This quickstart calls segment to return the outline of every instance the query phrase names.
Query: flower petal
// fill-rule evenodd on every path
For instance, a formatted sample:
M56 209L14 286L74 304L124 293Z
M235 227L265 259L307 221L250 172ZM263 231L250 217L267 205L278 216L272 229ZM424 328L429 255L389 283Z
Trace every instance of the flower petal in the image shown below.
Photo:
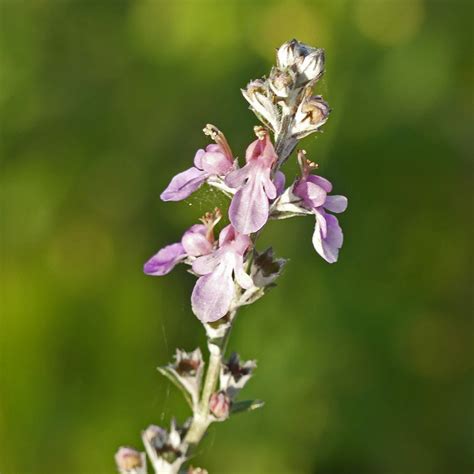
M203 168L202 163L202 159L205 154L205 150L203 149L198 149L195 155L194 160L194 166L199 169L202 170Z
M164 201L179 201L185 199L200 187L204 182L208 176L206 172L193 167L185 171L180 173L173 177L167 188L162 193L160 197Z
M322 239L325 239L327 234L327 224L325 216L327 216L327 214L321 209L314 209L315 217L316 215L316 220L319 225Z
M303 178L298 181L294 187L294 194L302 199L308 208L315 208L319 207L323 205L327 197L327 193L323 187L310 181L308 176L308 178Z
M225 154L221 151L207 151L202 157L201 164L202 162L202 169L210 174L217 175L224 175L228 173L233 167L233 162L227 158Z
M199 278L193 290L191 298L192 308L195 315L204 323L213 322L225 316L229 310L232 300L234 296L235 288L232 276L232 259L225 259L222 260L212 273Z
M268 198L268 199L272 200L276 198L277 194L277 190L275 185L271 180L269 176L270 175L270 171L269 170L266 172L264 171L261 176L262 183L264 187L265 192Z
M230 221L237 231L247 235L258 230L264 226L268 219L269 205L267 195L265 194L261 179L257 176L252 176L246 184L237 191L232 200L229 210Z
M206 225L198 224L191 227L183 236L181 242L187 254L187 255L196 257L208 254L212 251L213 247L211 243L206 237Z
M342 246L343 240L343 234L336 217L327 213L325 217L327 224L327 233L326 238L323 238L321 234L321 230L317 219L315 229L313 236L313 244L316 251L329 263L337 262L339 250Z
M243 262L243 257L236 255L235 260L234 270L235 278L240 287L244 289L251 289L254 285L252 278L244 271Z
M274 182L277 192L277 196L279 196L284 193L285 187L286 177L284 173L282 171L278 171L275 173Z
M193 271L199 275L205 275L209 274L214 271L214 270L219 263L220 258L220 254L219 250L214 253L198 257L192 264Z
M327 197L327 193L324 188L318 185L311 182L306 182L306 190L307 200L311 203L312 207L319 207L325 203Z
M161 276L170 272L174 267L178 263L186 257L186 253L181 243L174 243L163 248L155 255L144 264L144 273L155 276Z
M340 213L344 212L347 208L348 201L346 197L341 195L335 195L331 196L327 196L324 206L327 210L332 211L330 212Z
M332 183L328 180L327 179L317 175L309 175L307 178L308 181L313 183L321 187L329 194L332 190Z
M242 168L237 169L228 174L225 179L225 183L232 188L237 188L241 186L249 176L251 168L247 165Z

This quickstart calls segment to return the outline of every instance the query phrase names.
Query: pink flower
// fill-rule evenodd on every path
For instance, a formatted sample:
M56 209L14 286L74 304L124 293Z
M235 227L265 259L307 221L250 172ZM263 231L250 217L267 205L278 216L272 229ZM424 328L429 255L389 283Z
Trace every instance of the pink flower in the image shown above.
M204 323L213 322L223 317L229 312L233 300L236 294L234 279L241 288L248 289L254 285L250 276L244 271L243 262L244 255L252 243L250 238L237 232L232 225L228 225L221 232L219 236L218 248L211 253L197 258L192 265L192 269L196 274L201 275L194 288L191 299L193 312Z
M215 226L220 220L222 216L220 211L217 207L212 213L208 212L200 219L202 223L194 225L185 232L180 242L166 246L159 251L144 264L144 273L154 276L160 276L165 275L171 271L177 264L187 259L188 257L193 258L211 253L214 247L214 235L213 230Z
M188 197L202 185L210 176L225 176L234 169L234 160L229 146L223 134L215 127L209 125L203 130L208 134L217 142L207 146L206 149L199 149L196 153L194 159L194 166L174 176L169 184L160 196L163 201L179 201Z
M232 200L229 210L230 221L237 231L247 235L257 231L263 227L268 219L269 207L269 200L275 199L277 195L277 189L271 178L271 169L277 158L274 148L267 133L250 144L246 152L246 165L242 168L228 174L225 181L227 185L238 190ZM281 175L278 175L279 186L281 189Z
M180 242L168 245L163 248L146 262L144 266L144 273L154 276L162 276L167 274L179 263L183 261L189 256L194 257L204 255L211 252L213 247L207 236L208 228L205 224L196 224L185 232Z
M302 177L293 185L293 193L302 200L302 205L306 208L312 210L316 218L316 222L312 240L315 250L329 263L337 262L339 250L342 246L343 242L343 233L336 217L326 212L329 211L336 213L341 213L345 211L347 207L347 198L339 195L327 196L332 190L332 184L325 178L315 175L310 175L311 169L316 166L304 158L304 153L300 152L299 157L300 165L302 169Z
M192 226L183 236L180 242L166 246L144 264L144 272L149 275L161 276L170 272L178 263L182 262L192 265L192 270L199 277L194 288L191 299L193 312L204 323L213 322L225 316L231 308L236 292L236 284L246 290L253 286L252 278L244 271L244 256L251 245L251 240L248 236L238 233L232 225L228 225L220 233L218 241L214 241L213 228L220 218L220 213L216 210L214 214L208 213L203 219L204 223Z

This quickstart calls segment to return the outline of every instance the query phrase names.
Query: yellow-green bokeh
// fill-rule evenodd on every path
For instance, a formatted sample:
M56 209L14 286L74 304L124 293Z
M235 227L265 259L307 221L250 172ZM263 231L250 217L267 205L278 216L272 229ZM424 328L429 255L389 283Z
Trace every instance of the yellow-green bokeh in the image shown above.
M238 90L250 80L269 72L277 45L293 37L327 50L327 74L317 87L334 109L323 134L304 140L309 157L320 164L320 173L333 181L337 193L349 196L349 209L340 217L346 240L338 264L330 266L317 256L311 244L313 220L305 218L269 223L259 242L291 260L276 289L240 315L229 345L245 358L257 358L259 367L244 396L266 400L264 409L213 427L194 463L208 468L211 473L228 474L441 474L472 471L472 412L470 382L472 363L469 220L473 219L469 154L472 149L469 107L471 103L472 6L463 1L395 0L236 1L82 0L4 0L0 2L1 221L2 226L0 346L0 473L5 474L113 474L113 454L120 444L140 446L139 432L149 424L167 424L173 414L181 421L189 414L180 395L154 368L169 361L176 346L189 350L204 342L203 330L190 310L189 299L194 279L181 267L163 279L143 276L142 263L163 245L175 241L201 214L226 200L206 189L182 203L162 203L158 196L173 175L189 166L196 149L208 143L201 130L208 121L222 128L236 154L242 157L256 121ZM287 163L288 180L296 174L295 163Z

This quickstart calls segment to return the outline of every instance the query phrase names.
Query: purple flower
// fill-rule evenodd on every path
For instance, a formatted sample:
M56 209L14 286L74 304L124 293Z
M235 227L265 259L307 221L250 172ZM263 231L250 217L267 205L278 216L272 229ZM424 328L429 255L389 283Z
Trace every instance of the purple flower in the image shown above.
M196 153L194 159L194 166L174 176L169 184L160 196L163 201L179 201L185 199L195 191L211 176L224 176L234 169L234 160L229 146L223 134L215 127L208 125L204 130L206 134L210 135L217 143L206 146L206 149L199 149Z
M340 213L345 211L347 207L347 198L339 195L327 196L332 190L332 184L324 178L319 176L310 174L311 170L317 166L305 159L305 154L302 150L298 156L299 161L302 169L302 177L293 185L293 193L302 200L302 205L313 212L316 217L316 224L312 240L315 250L329 263L337 262L339 250L342 246L343 240L343 234L336 217L326 212L329 211L336 213Z
M180 261L192 265L193 272L199 276L193 291L191 299L193 312L204 323L215 321L223 317L229 312L236 293L234 277L237 284L244 289L249 289L253 287L253 280L245 271L243 266L244 256L251 244L251 237L238 233L231 224L224 228L220 233L218 241L214 241L213 229L222 216L217 208L213 213L207 213L202 219L203 224L195 225L185 232L180 242L166 246L150 259L144 266L144 272L149 275L160 276L169 273Z
M220 211L216 209L213 214L208 213L202 218L203 224L197 224L193 226L185 232L180 242L166 246L159 251L144 264L144 273L153 276L162 276L167 274L179 263L190 257L196 257L212 253L214 240L213 229L221 217Z
M271 170L277 156L267 133L265 133L247 147L246 156L246 164L243 168L235 170L228 174L225 181L227 185L238 190L232 200L229 210L230 221L237 231L247 235L258 230L264 226L268 218L269 206L269 200L275 199L277 195L277 189L271 178ZM279 186L281 189L281 176L279 175Z
M232 225L228 225L221 232L219 236L219 246L211 253L197 258L192 265L193 271L200 276L194 288L191 299L193 312L202 322L207 323L215 321L225 316L229 311L236 293L234 278L239 286L245 289L250 289L254 285L251 277L244 271L243 262L244 255L251 244L250 238L237 232Z

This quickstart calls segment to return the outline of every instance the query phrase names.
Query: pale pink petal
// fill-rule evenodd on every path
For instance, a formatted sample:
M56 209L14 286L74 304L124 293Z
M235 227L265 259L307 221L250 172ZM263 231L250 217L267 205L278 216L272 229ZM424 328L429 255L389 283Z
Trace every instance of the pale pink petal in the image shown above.
M275 151L272 143L271 142L269 135L266 135L265 139L263 140L264 142L264 146L262 155L260 159L261 163L263 161L268 168L271 168L273 164L278 158Z
M260 177L261 180L264 187L264 190L268 198L271 200L275 199L277 195L276 185L272 182L269 176L271 171L267 170L267 172L263 172Z
M195 155L194 160L194 166L199 169L202 170L203 170L202 161L202 159L205 154L205 150L203 149L198 149Z
M247 163L261 155L264 149L264 145L262 140L258 139L254 141L247 147L246 152L246 161Z
M219 263L220 259L220 254L218 250L216 252L196 258L192 264L192 268L195 273L201 275L205 275L213 272L216 267Z
M225 154L220 151L213 152L206 152L203 156L201 161L202 165L202 169L210 174L215 175L226 175L233 167L233 162L227 158Z
M295 195L303 199L305 206L311 208L315 208L319 207L324 204L327 194L324 188L319 185L312 182L307 179L303 178L298 181L294 187L293 191Z
M153 276L161 276L168 273L181 261L186 257L186 253L181 243L174 243L163 248L144 264L144 273Z
M223 148L218 144L210 143L212 144L207 145L206 148L206 152L219 152L224 153Z
M319 185L315 184L311 182L306 182L306 190L307 198L311 203L313 207L319 207L325 203L327 197L327 193L324 188Z
M315 209L314 211L316 219L317 222L320 228L322 239L326 238L327 232L327 225L325 216L327 216L327 215L324 211Z
M332 211L330 212L340 213L344 212L347 208L348 201L346 197L341 195L335 195L331 196L327 196L324 206L327 210Z
M229 311L232 300L234 296L235 288L232 276L232 272L233 268L231 259L223 259L211 274L200 277L197 281L192 293L191 300L193 313L202 321L206 323L213 322L225 316Z
M182 238L181 242L188 256L199 256L209 254L212 250L212 245L206 237L206 226L202 225L195 225L184 234Z
M243 256L250 246L251 246L252 242L251 238L247 235L236 233L235 239L233 244L233 248L239 255Z
M246 151L246 159L247 163L258 159L259 162L270 168L274 162L277 158L273 145L268 134L262 140L258 139L251 143L248 147Z
M173 177L167 188L162 193L160 197L164 201L179 201L185 199L200 187L205 181L208 175L207 173L196 168L193 167Z
M243 168L237 169L228 174L225 179L225 183L232 188L237 188L241 186L249 176L252 167L246 164Z
M234 227L230 224L228 225L222 229L219 235L219 247L223 247L225 243L229 243L235 239L236 235L236 233Z
M313 183L321 187L329 194L332 190L332 186L331 182L324 178L320 176L314 175L309 175L307 178L308 181Z
M244 270L243 264L243 260L242 256L236 255L235 260L234 270L235 278L240 287L244 289L248 289L252 288L253 284L253 280Z
M269 206L268 199L265 193L261 182L258 178L254 176L242 187L237 191L232 200L229 210L230 221L237 231L247 235L257 231L264 226L268 218Z
M327 231L326 239L322 237L318 221L317 220L313 237L313 244L316 251L329 263L335 263L338 258L339 249L342 247L343 239L343 234L336 217L326 213Z

